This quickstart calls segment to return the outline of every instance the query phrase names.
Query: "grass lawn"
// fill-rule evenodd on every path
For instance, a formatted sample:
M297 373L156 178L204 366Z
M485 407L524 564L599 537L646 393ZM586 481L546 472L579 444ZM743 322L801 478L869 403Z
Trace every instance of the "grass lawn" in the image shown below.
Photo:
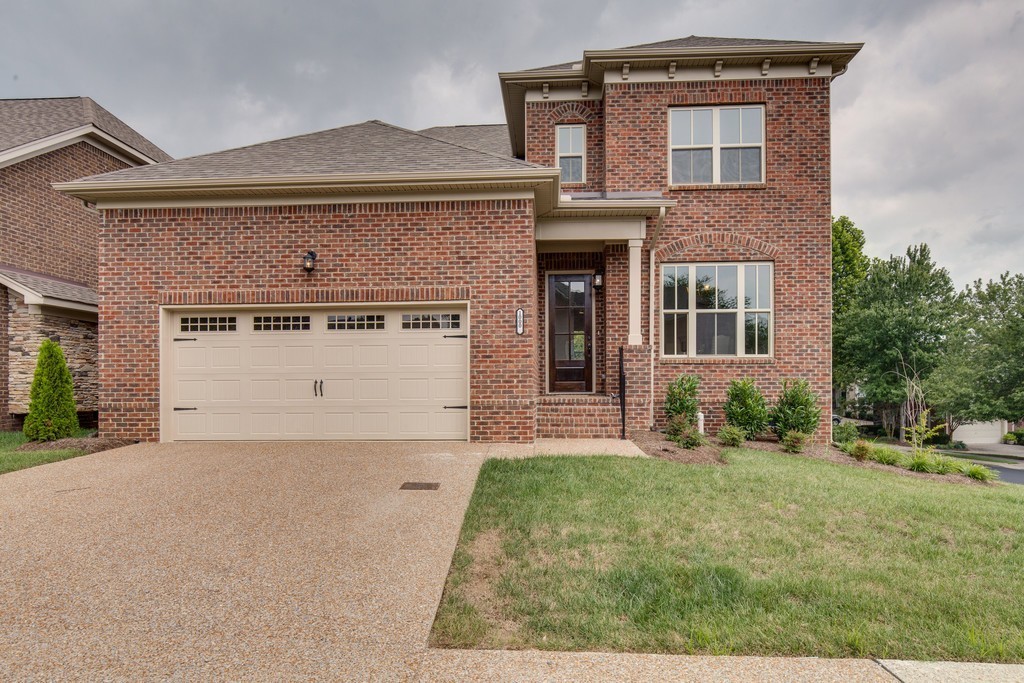
M77 449L71 449L47 451L35 451L19 452L14 449L28 441L21 432L0 432L0 475L17 470L58 461L82 455L85 451ZM86 436L91 433L91 430L80 430L79 436Z
M467 514L430 640L434 646L679 653L785 655L1024 662L1024 486L939 483L806 458L749 450L728 451L729 466L686 465L651 459L560 457L489 461L483 466Z

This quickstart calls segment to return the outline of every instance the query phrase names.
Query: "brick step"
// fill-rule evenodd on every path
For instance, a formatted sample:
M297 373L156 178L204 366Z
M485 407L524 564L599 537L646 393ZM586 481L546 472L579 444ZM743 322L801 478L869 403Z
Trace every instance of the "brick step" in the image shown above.
M579 396L552 395L539 397L537 401L537 438L619 438L621 429L621 417L618 399L601 395L585 395Z

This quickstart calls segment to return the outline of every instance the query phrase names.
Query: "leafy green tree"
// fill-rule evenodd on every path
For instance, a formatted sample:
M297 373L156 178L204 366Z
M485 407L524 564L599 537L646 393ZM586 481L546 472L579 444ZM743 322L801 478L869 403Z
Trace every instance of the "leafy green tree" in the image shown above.
M857 289L865 278L871 261L864 253L865 239L863 231L855 226L854 222L846 216L832 219L832 281L833 299L832 330L834 351L842 348L845 335L844 316L854 304ZM856 377L855 370L841 353L833 353L833 394L834 404L839 405L842 390L854 382Z
M45 339L40 348L34 377L30 392L30 401L29 412L24 422L23 433L30 441L48 441L74 436L79 426L73 390L72 378L59 344L49 339Z
M898 370L909 366L922 380L926 380L940 363L948 335L954 324L960 301L948 272L934 263L927 244L907 248L906 256L872 260L865 278L857 288L850 307L842 316L842 340L835 351L848 366L851 378L859 384L891 436L895 429L899 406L906 398L905 387Z

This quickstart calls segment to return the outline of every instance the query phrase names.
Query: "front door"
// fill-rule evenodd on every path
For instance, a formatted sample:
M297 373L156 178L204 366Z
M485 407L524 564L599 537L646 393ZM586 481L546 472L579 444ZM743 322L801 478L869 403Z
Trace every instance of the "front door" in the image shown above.
M560 274L548 276L549 382L549 392L589 392L593 390L592 331L593 324L592 287L592 276L588 274Z

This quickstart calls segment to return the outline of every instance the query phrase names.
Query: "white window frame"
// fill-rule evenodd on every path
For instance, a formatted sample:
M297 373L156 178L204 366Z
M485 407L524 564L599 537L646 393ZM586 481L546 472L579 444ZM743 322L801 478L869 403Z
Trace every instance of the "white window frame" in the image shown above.
M661 358L674 359L752 358L774 358L775 292L775 280L774 263L769 261L736 261L732 262L668 262L661 264L659 284L660 298L659 312L660 326L659 353ZM733 266L737 268L737 309L697 309L696 269L705 266L710 267ZM716 313L733 313L736 317L736 354L697 354L697 315ZM746 307L746 266L768 266L771 281L769 288L770 305L766 307ZM688 299L686 308L680 308L678 302L673 309L665 309L664 280L666 267L687 267L687 289ZM768 346L767 353L746 354L746 313L768 313ZM687 314L687 341L685 354L670 354L665 352L665 314Z
M561 170L561 158L581 158L581 181L569 181L561 180L562 184L571 185L581 185L586 183L587 172L586 146L587 148L587 128L585 124L561 124L555 126L555 138L556 166ZM580 129L582 132L582 148L579 153L561 153L559 136L563 130L570 131L574 129ZM571 132L569 132L570 138L570 149L571 147Z
M673 171L672 157L675 150L699 149L709 149L707 144L673 145L672 122L674 111L712 111L712 139L711 143L712 171L712 185L738 185L761 184L766 183L766 115L765 106L761 104L737 104L708 107L670 107L667 112L668 120L668 173L670 186L706 185L710 183L696 182L676 182L672 175ZM741 142L737 143L721 144L721 136L720 115L723 110L732 110L734 109L759 109L761 114L761 142L757 144ZM760 147L760 179L724 182L721 179L721 150L726 149L739 149Z

